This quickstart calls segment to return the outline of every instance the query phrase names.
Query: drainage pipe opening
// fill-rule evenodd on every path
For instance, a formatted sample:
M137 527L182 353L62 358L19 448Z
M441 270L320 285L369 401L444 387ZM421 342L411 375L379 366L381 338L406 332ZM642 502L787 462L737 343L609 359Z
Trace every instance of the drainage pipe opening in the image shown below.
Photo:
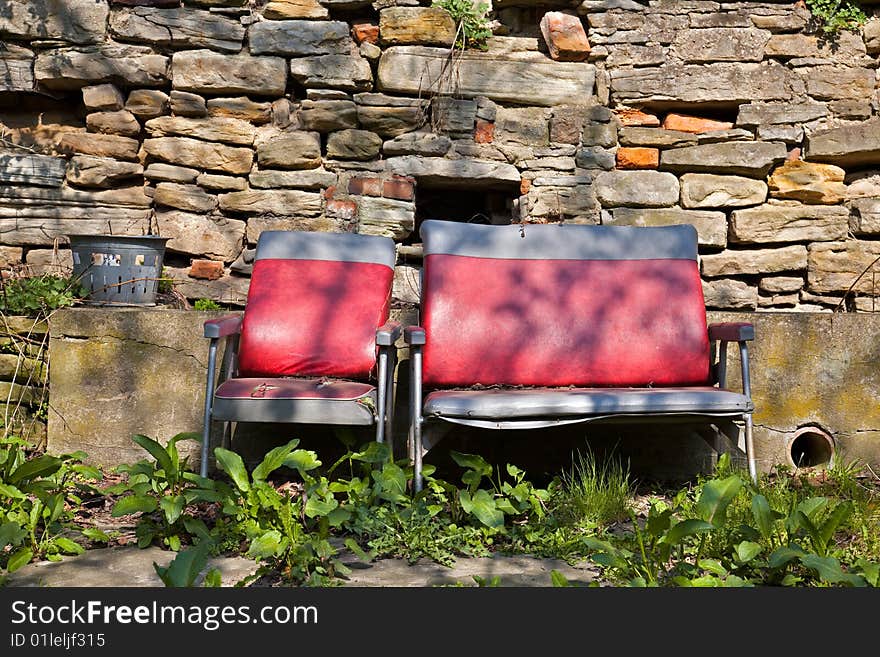
M835 452L835 445L833 437L819 427L809 426L798 429L789 443L789 457L793 465L800 468L807 467L827 466L832 464Z

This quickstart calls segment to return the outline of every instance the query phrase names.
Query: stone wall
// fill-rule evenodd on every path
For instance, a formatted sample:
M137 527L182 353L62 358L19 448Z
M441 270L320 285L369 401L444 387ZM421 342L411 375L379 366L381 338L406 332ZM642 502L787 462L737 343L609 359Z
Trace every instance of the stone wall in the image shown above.
M45 410L48 400L46 385L48 376L48 327L46 322L22 316L4 316L0 317L0 431L4 436L17 435L37 445L45 446L46 436Z
M861 31L826 39L817 34L803 3L635 0L495 0L488 51L451 52L455 26L446 13L417 0L33 0L0 5L0 266L28 265L35 271L70 263L53 248L66 233L160 234L170 237L166 262L183 296L244 305L254 246L263 229L350 231L392 236L401 246L395 297L402 303L417 302L418 222L427 217L463 220L635 224L692 223L698 227L707 306L720 309L873 310L880 302L875 271L859 277L880 255L880 109L877 68L880 51L880 4L862 3L871 18Z

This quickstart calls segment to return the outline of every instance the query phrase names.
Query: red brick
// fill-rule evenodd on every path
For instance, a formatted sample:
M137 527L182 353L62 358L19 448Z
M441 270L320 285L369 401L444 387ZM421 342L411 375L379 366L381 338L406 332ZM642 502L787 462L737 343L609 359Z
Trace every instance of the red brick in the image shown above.
M622 108L613 110L623 126L659 127L660 123L659 119L656 115L650 114L634 108Z
M581 19L577 16L555 11L545 13L540 23L541 31L552 59L562 61L583 61L589 56L590 46Z
M802 151L800 147L793 147L790 151L789 149L786 159L789 160L797 160L801 159Z
M494 130L495 126L494 122L487 121L483 119L476 119L476 125L474 138L476 143L492 143L494 139Z
M659 165L659 150L656 148L638 147L619 147L616 156L618 169L656 169Z
M333 198L336 191L336 185L331 185L326 188L322 193L324 199L329 200Z
M414 196L414 179L402 176L395 176L390 180L386 180L383 185L383 197L390 198L401 200L412 200Z
M193 278L211 280L216 280L220 278L224 275L224 270L223 263L218 261L199 259L195 259L191 261L191 266L189 272L189 276Z
M351 200L329 200L326 205L326 214L333 217L346 220L354 220L357 216L357 211L358 207L356 202Z
M379 39L379 25L372 23L363 22L361 23L354 23L352 26L352 35L355 40L359 44L365 41L373 44L377 44Z
M665 117L662 127L666 129L697 134L714 131L730 130L734 125L730 122L724 122L693 116L674 113L670 113Z
M520 192L521 195L525 195L529 192L531 185L531 179L521 179Z
M348 194L374 196L382 196L382 191L383 183L382 179L373 177L364 177L360 178L353 178L349 181Z

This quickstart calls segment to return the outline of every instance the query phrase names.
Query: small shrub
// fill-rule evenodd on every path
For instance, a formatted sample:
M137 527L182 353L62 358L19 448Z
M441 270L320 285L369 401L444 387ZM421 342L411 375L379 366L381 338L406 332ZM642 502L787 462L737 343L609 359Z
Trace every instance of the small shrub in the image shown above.
M812 15L815 26L825 34L831 36L835 35L844 30L856 31L867 21L867 17L858 4L845 0L806 0L806 4Z
M201 298L194 301L194 310L199 311L215 311L222 310L222 308L219 304L214 301L210 299Z
M432 6L443 8L451 15L457 27L456 47L463 49L470 48L487 50L487 40L492 34L487 18L488 5L484 3L475 3L470 0L436 0Z
M8 314L34 316L47 313L53 310L72 305L76 300L85 296L86 292L76 279L49 274L39 276L27 277L16 276L6 279L0 279L0 312Z

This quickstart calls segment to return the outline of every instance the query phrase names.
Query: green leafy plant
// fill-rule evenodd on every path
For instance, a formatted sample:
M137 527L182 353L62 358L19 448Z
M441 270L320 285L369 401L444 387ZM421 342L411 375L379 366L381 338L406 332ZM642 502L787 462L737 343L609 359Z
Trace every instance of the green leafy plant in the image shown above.
M857 31L867 21L867 17L858 4L847 0L806 0L806 5L811 13L815 27L828 36L833 36L844 30Z
M132 440L151 455L154 460L142 460L134 464L118 466L117 471L128 475L127 480L106 489L107 493L121 495L112 507L112 516L120 516L141 513L136 532L139 547L146 547L158 540L175 551L180 549L182 540L193 535L203 539L209 535L208 528L197 512L197 507L226 501L233 492L224 482L202 477L190 471L187 457L181 458L177 445L181 441L201 441L200 434L189 432L175 435L163 446L148 436L135 435Z
M16 276L0 279L0 313L35 316L47 314L53 310L71 305L87 293L76 279L48 274L38 276L28 277Z
M0 439L0 572L13 572L39 556L56 562L66 554L81 554L85 549L70 537L76 535L73 510L82 503L84 496L97 493L92 483L101 478L100 470L82 463L86 454L79 452L57 456L29 452L29 444L21 438L12 436Z
M165 587L179 588L184 587L193 587L198 577L206 568L210 554L211 542L203 541L194 546L181 551L172 559L168 566L160 566L154 562L153 567ZM208 587L221 587L221 576L218 569L210 569L205 575L203 586Z
M487 49L487 40L492 34L487 17L489 7L486 3L467 0L435 0L432 6L444 9L452 16L457 28L455 46L464 49L470 48L483 50Z
M222 310L222 307L216 302L210 299L201 298L194 301L194 310L201 311L215 311Z

